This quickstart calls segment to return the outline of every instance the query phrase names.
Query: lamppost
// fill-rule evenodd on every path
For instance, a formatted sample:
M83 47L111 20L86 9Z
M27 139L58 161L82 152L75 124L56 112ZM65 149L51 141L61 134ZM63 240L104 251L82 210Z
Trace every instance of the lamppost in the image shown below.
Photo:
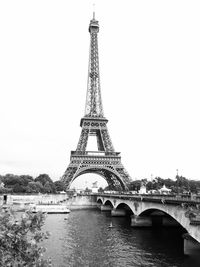
M178 169L176 169L177 175L176 176L177 182L176 180L177 188L177 195L179 193L178 180L179 175L178 174Z

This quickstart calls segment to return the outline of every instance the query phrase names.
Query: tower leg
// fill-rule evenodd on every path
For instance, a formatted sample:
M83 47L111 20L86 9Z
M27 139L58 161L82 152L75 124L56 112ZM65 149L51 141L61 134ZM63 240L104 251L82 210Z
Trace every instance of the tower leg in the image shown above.
M79 167L74 166L73 167L70 163L66 170L62 178L61 179L65 185L66 188L68 188L71 182L72 181L73 181L74 176L78 168Z

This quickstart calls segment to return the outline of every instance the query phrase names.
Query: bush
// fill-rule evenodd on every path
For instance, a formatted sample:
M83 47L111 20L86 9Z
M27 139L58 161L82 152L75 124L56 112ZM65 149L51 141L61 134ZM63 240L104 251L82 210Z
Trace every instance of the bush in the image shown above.
M50 235L47 232L43 233L41 229L44 223L45 215L40 212L33 214L32 212L28 211L22 214L22 215L17 221L16 214L11 210L5 211L0 208L0 266L15 267L20 267L24 266L29 267L39 267L50 266L50 260L45 260L41 258L46 249L40 246L39 247L39 243L45 239Z

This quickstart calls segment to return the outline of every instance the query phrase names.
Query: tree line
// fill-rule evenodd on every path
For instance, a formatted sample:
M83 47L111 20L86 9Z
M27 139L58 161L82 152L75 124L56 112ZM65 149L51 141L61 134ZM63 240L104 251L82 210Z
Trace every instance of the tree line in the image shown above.
M147 191L154 190L158 191L164 185L168 188L172 190L171 192L174 193L182 193L180 194L189 193L196 193L200 192L200 181L198 180L187 179L186 177L181 176L177 175L175 180L168 178L169 179L164 179L160 177L155 177L152 181L148 181L147 179L136 180L131 182L129 186L129 189L135 191L139 191L140 188L142 184L146 186Z
M4 175L0 175L0 193L56 193L64 190L64 185L61 181L57 181L53 182L51 178L50 178L48 174L41 174L35 178L29 175L21 175L8 174Z
M29 175L21 175L7 174L5 175L0 175L0 193L56 193L65 190L65 186L60 180L53 182L51 178L50 178L48 174L41 174L35 178ZM158 191L164 184L168 188L170 188L172 193L196 193L200 192L200 181L188 179L185 177L177 175L175 180L168 178L169 179L164 179L160 177L156 177L151 181L145 179L135 180L130 183L128 187L130 191L139 191L141 185L145 185L147 190L148 191L153 190ZM113 190L108 186L103 190ZM120 188L116 188L116 190L120 191ZM101 190L103 191L102 187Z

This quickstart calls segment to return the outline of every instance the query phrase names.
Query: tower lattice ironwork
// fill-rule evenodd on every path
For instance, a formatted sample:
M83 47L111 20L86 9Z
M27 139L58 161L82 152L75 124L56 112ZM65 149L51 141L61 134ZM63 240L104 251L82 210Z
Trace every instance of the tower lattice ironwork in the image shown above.
M69 188L71 183L79 176L86 173L95 173L100 175L105 178L110 188L115 189L127 189L131 179L121 162L120 152L115 152L111 139L108 132L107 125L108 120L104 116L101 95L100 83L99 66L98 43L99 24L93 13L93 18L90 22L89 26L90 40L89 69L88 74L88 80L86 101L85 110L85 114L81 121L80 125L82 129L78 144L76 150L71 152L70 162L61 180L62 180L67 188ZM96 151L88 151L87 148L88 141L91 136L96 136L97 146Z

